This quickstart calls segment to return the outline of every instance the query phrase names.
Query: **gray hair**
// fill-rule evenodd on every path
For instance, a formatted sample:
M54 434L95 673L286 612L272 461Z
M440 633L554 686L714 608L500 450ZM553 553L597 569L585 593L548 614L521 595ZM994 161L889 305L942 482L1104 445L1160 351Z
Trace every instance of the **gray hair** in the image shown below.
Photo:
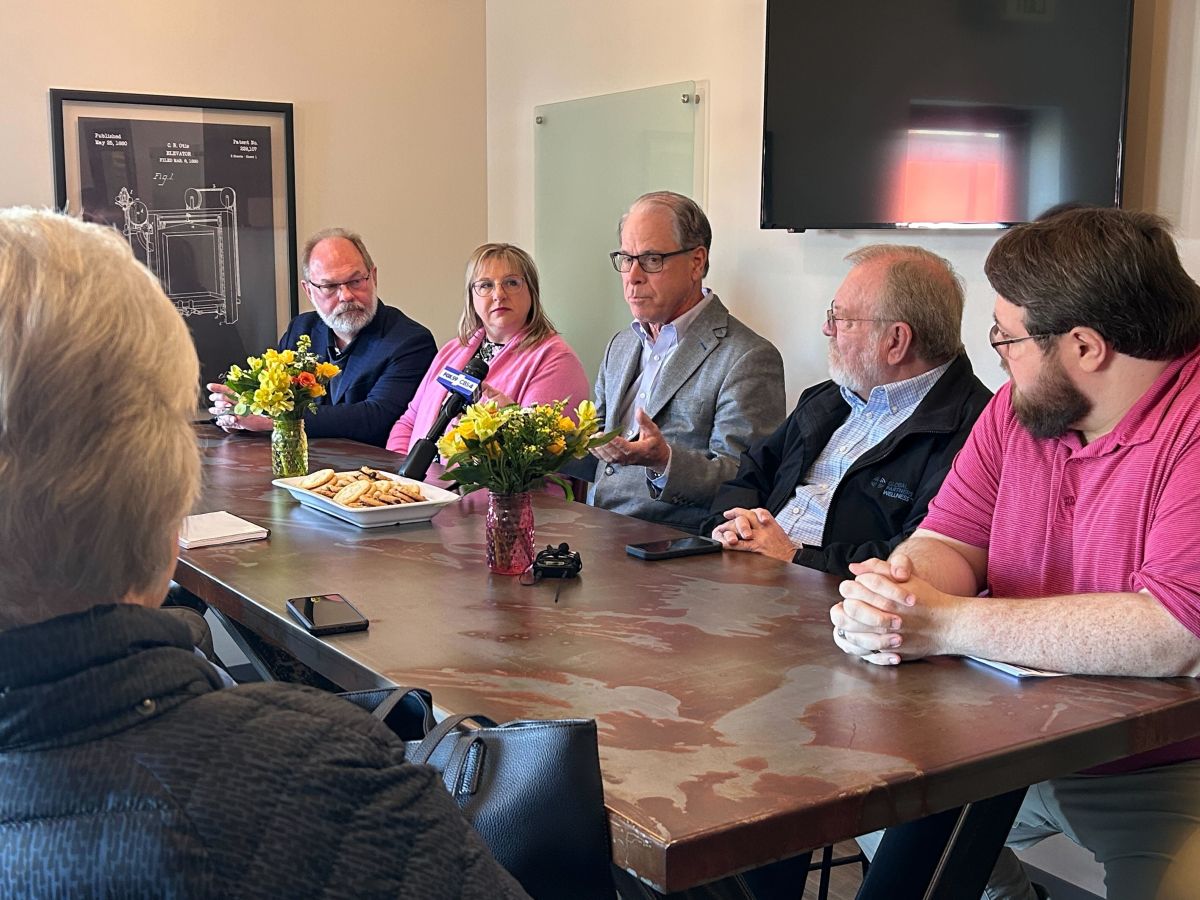
M845 258L856 266L880 260L887 265L883 297L878 298L877 314L880 318L907 323L913 334L913 351L921 360L934 366L941 365L963 352L961 325L965 299L962 280L946 259L919 246L894 244L871 244L852 251Z
M13 209L0 211L0 630L29 624L145 592L164 582L176 557L175 531L194 501L199 485L199 457L190 419L196 407L199 366L187 327L152 275L134 260L128 243L115 230L44 211Z
M674 235L681 248L703 246L706 250L705 268L701 276L707 276L709 268L707 253L711 251L712 233L711 226L703 210L689 197L670 191L657 191L641 195L620 219L617 230L619 242L625 221L630 213L640 206L654 205L665 209L671 214L673 225Z
M330 227L321 230L309 237L303 248L301 257L302 279L308 281L311 256L317 244L327 239L342 238L353 244L360 254L369 274L375 267L371 256L362 237L357 233L341 227Z

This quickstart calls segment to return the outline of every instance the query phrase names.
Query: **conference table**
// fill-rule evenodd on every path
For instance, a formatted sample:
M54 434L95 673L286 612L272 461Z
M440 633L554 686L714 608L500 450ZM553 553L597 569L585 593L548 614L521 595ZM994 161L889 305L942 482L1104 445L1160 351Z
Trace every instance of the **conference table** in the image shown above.
M182 551L175 579L222 612L348 690L399 684L427 687L442 711L483 714L497 720L575 716L596 718L614 862L662 891L679 890L883 827L905 822L1200 734L1200 684L1196 680L1071 677L1020 680L962 659L941 657L885 669L860 662L834 647L827 610L837 599L835 578L798 566L734 551L650 563L626 555L624 545L679 535L669 527L616 515L547 492L534 495L538 545L567 543L583 555L582 574L560 586L552 579L526 587L515 577L490 574L484 563L485 492L468 495L424 523L365 530L299 504L271 483L268 439L201 426L204 486L196 512L224 509L271 529L270 539ZM340 592L370 619L370 631L318 639L307 634L285 612L286 598ZM399 468L396 454L341 439L310 441L310 469Z

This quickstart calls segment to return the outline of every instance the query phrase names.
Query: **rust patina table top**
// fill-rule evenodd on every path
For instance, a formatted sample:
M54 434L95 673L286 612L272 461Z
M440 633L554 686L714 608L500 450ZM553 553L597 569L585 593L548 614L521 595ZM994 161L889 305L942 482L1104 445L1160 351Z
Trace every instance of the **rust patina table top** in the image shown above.
M397 683L428 687L440 708L496 718L582 716L596 718L615 861L664 891L685 888L779 858L1200 733L1200 687L1194 679L1061 678L1022 682L961 660L942 658L886 669L859 663L834 648L826 610L836 599L836 581L811 570L746 554L727 553L650 563L626 556L624 544L677 535L677 531L540 494L535 499L538 544L568 542L584 556L582 577L565 583L556 605L553 582L523 587L515 578L490 575L483 562L485 493L470 496L424 524L363 530L300 505L271 484L267 441L263 436L232 435L202 426L205 488L197 511L225 509L272 529L269 540L182 552L176 578L189 589L349 689ZM285 598L342 592L372 621L369 632L324 639L311 638L285 613ZM347 441L312 441L310 466L398 468L395 454Z

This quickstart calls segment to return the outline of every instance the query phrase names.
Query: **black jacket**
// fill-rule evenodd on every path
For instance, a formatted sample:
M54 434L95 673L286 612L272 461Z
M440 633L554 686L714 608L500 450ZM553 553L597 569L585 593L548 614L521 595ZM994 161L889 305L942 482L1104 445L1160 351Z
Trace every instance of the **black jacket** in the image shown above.
M884 558L918 527L970 430L992 393L974 376L968 357L960 354L931 389L910 417L884 440L858 458L838 484L831 499L821 547L804 546L795 553L794 562L842 577L851 577L847 564L875 557ZM828 380L803 392L794 411L777 431L742 455L737 476L720 487L700 533L707 534L724 520L721 513L733 507L764 507L776 516L794 496L794 492L838 427L844 423L850 411L836 384Z
M438 349L429 330L397 309L386 305L380 300L376 315L349 346L347 355L337 362L343 371L329 382L327 395L319 399L316 413L305 413L306 432L309 437L341 437L384 448L392 426L406 410ZM279 349L295 348L300 334L310 334L313 353L328 361L334 335L315 312L307 312L294 319L280 341Z
M432 768L403 763L404 746L386 727L341 699L306 688L275 683L223 689L213 668L191 650L186 627L160 611L125 605L101 607L0 634L0 896L7 898L270 898L283 897L490 898L527 896L490 855L455 807Z

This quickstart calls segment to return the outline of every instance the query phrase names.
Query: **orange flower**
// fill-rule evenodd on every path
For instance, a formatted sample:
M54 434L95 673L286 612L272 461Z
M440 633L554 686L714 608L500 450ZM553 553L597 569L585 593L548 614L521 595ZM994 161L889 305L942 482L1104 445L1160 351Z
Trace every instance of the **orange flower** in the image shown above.
M304 389L309 390L317 385L316 377L311 373L306 371L300 373L293 378L293 383Z

